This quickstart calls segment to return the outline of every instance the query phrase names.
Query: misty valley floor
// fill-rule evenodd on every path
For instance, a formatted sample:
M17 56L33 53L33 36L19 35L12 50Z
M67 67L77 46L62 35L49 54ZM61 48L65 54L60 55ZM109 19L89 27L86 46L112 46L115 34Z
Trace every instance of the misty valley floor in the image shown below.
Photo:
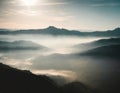
M4 31L0 33L0 63L1 61L0 68L0 93L42 93L98 93L120 93L120 85L119 87L120 79L120 57L119 53L120 49L120 29L116 29L112 31L99 32L83 33L76 31L77 32L72 31L68 31L64 29L60 29L53 27L48 27L50 28L43 29L38 33L36 30L34 34L32 30L13 32L14 33L8 32L4 32ZM46 30L43 34L43 30ZM30 34L25 34L28 33Z

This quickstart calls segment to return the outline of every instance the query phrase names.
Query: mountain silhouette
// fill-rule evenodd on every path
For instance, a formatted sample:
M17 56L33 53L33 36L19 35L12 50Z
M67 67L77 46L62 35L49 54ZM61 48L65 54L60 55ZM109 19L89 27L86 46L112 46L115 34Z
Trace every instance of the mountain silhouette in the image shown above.
M96 36L109 37L119 37L120 35L120 28L116 28L112 30L102 31L89 32L88 33L89 37L91 35L92 36Z
M66 85L62 86L62 90L66 93L96 93L95 90L90 90L92 89L86 86L83 86L85 85L79 82L71 82L73 83L65 84Z
M69 31L71 30L57 28L53 26L49 26L48 28L42 29L35 29L21 30L11 31L7 30L9 31L3 29L3 32L1 29L0 34L2 35L6 35L4 34L11 35L24 34L37 34L48 35L52 35L56 36L61 35L78 35L76 36L81 35L83 35L83 33L78 31Z
M11 42L5 41L0 41L0 51L5 51L18 50L37 50L47 48L43 46L32 42L33 41L28 41L20 40L18 41Z
M0 93L69 93L67 92L68 90L72 92L68 92L71 93L92 93L89 91L93 91L92 90L88 88L88 87L83 84L79 82L80 83L73 82L75 83L72 83L62 86L57 85L52 79L44 75L37 75L33 74L29 71L25 70L21 70L14 68L11 67L7 65L0 63Z
M45 93L59 93L58 91L58 87L53 80L52 80L48 77L40 75L38 76L33 74L29 71L24 71L13 68L10 67L1 63L0 64L0 93L42 93L40 92Z
M80 54L82 55L86 55L93 56L104 57L102 58L106 57L111 58L115 59L113 58L117 59L115 58L120 59L120 54L119 56L120 52L120 44L116 44L114 45L109 45L100 47L93 49L87 51L83 53Z
M92 49L99 47L110 45L120 44L120 38L110 38L108 39L102 39L98 40L88 43L78 44L73 46L73 48L82 49L82 51L84 51Z
M57 28L53 26L49 26L48 28L42 29L35 29L21 30L17 30L11 31L10 29L10 31L6 29L1 29L0 31L0 35L9 35L24 34L35 34L50 35L57 36L61 35L76 36L93 36L108 37L119 37L120 35L120 28L117 28L113 30L104 31L100 31L88 32L81 32L76 30L72 30L62 29L64 28L60 29L62 28Z

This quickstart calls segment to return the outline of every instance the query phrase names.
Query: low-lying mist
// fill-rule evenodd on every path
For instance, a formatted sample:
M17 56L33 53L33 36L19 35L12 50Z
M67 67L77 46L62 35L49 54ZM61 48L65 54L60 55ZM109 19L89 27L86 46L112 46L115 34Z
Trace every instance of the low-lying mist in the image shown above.
M7 50L0 51L0 62L22 69L26 69L31 71L36 74L44 74L50 76L55 79L57 80L61 80L59 79L56 79L56 77L59 78L63 77L64 78L62 83L64 83L64 79L66 79L66 82L79 81L94 87L98 86L107 80L108 77L115 77L116 79L116 74L118 74L120 70L119 67L118 63L120 61L112 58L106 58L100 57L102 58L96 57L86 56L78 55L76 54L82 51L80 50L86 50L89 46L91 42L96 41L101 39L105 39L102 37L85 37L65 36L60 36L54 37L56 36L40 35L1 35L0 38L1 41L5 41L9 42L9 43L22 40L22 45L24 42L25 41L31 41L28 43L32 45L31 46L36 43L37 47L42 46L48 49L32 49L32 50L27 48L27 50L22 50L23 48L23 46L20 46L20 48L16 48L17 46L16 46L15 49L12 46L12 50ZM74 47L72 46L79 45L83 45L84 43L84 47ZM17 44L18 45L20 44L18 44L20 42L17 42ZM76 49L77 49L77 53L76 53ZM14 43L15 45L16 45L16 43Z
M29 41L31 41L37 44L42 45L46 47L47 47L52 50L50 53L60 53L64 54L68 53L73 52L73 49L71 49L71 46L83 43L87 43L92 41L101 39L101 37L87 37L83 38L85 37L70 36L59 36L43 35L1 35L0 38L1 41L8 41L10 42L22 40Z

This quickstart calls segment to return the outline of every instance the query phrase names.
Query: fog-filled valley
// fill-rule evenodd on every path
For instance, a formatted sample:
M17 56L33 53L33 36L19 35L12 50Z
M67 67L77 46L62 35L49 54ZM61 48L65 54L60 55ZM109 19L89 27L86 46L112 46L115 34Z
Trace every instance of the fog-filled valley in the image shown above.
M0 62L22 70L29 70L33 73L39 75L46 75L50 77L54 80L59 84L62 85L71 82L75 81L79 81L101 92L97 92L99 93L112 93L119 88L120 78L120 57L119 53L120 49L120 29L117 29L117 35L112 36L106 33L109 33L109 31L105 32L105 36L100 36L99 33L95 35L90 35L95 32L88 33L90 34L86 36L70 35L66 35L68 32L64 35L60 33L60 35L42 34L0 34ZM48 32L50 30L56 29L57 28L48 28ZM111 30L110 33L114 33ZM71 30L70 33L72 32Z

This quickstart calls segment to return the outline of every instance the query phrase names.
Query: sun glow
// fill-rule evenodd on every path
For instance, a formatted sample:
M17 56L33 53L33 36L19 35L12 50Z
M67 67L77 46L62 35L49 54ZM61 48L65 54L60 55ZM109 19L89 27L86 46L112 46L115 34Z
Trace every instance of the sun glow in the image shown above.
M32 6L36 5L38 0L22 0L23 4L27 6Z

